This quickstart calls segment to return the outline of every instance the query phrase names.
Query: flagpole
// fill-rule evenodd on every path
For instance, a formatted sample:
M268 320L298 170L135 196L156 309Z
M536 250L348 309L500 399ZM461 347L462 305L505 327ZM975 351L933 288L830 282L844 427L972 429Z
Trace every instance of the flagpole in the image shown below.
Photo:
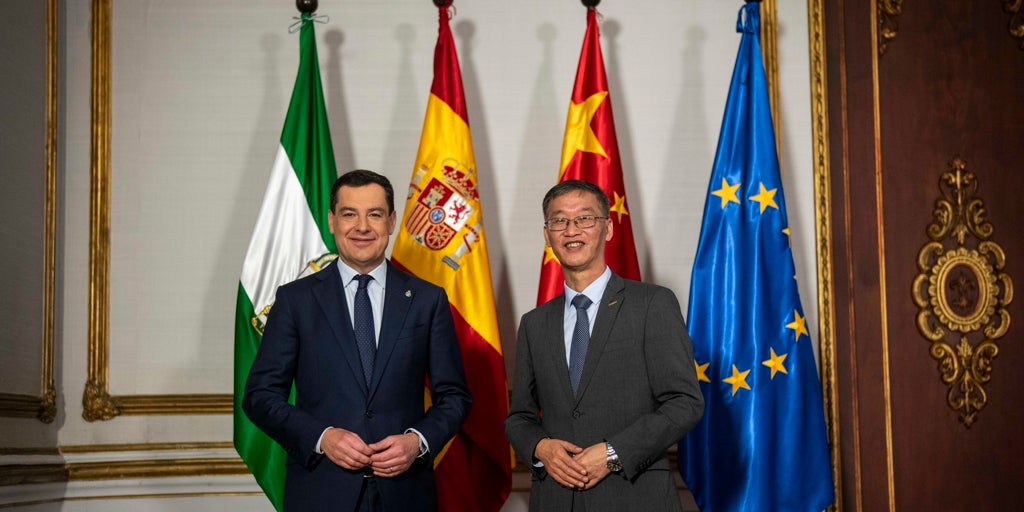
M589 9L594 9L600 2L600 0L581 0L582 4Z
M296 0L296 7L301 13L308 14L313 14L317 10L318 6L318 0Z
M453 0L432 0L433 4L437 7L440 8L444 8L450 6L453 2Z

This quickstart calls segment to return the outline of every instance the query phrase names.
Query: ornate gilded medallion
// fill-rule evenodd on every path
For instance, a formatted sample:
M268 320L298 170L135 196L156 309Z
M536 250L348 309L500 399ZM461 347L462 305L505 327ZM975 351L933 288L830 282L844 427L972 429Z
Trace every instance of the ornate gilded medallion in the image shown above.
M930 355L938 361L942 381L948 385L947 402L965 426L970 427L988 400L984 385L991 379L992 361L998 354L997 340L1005 335L1010 325L1010 315L1006 307L1013 299L1012 279L1004 272L1005 256L1002 248L990 239L994 227L986 220L983 201L975 196L978 186L975 176L967 171L963 160L956 156L951 163L951 170L943 174L939 183L942 196L935 202L934 221L926 228L930 241L921 248L918 257L919 273L913 282L913 298L918 308L917 323L919 331L931 342Z

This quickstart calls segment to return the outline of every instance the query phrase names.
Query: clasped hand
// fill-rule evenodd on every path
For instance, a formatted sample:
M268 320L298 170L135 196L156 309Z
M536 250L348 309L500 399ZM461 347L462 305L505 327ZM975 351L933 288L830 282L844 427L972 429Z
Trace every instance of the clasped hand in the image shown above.
M547 438L541 440L535 449L534 457L543 463L548 474L561 485L573 489L583 490L592 488L607 476L610 472L607 467L607 451L604 442L594 444L584 449L568 441Z
M321 449L330 460L339 466L354 471L370 468L374 475L382 477L392 477L402 474L412 465L419 453L419 439L416 433L397 434L389 436L375 443L367 444L357 434L341 428L331 428L325 432L321 440Z

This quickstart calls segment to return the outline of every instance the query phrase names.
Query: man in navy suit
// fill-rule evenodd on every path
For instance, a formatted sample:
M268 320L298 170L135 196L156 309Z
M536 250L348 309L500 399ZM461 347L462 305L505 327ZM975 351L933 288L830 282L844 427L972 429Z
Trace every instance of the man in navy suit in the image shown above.
M285 511L435 511L437 507L432 459L455 434L468 415L471 399L466 383L449 303L444 290L395 268L385 260L385 252L396 225L393 188L387 178L371 171L354 170L338 178L331 190L329 225L337 243L339 258L321 271L280 287L265 327L263 338L246 384L243 408L249 419L283 447L288 454L284 500ZM424 385L430 383L431 407L425 408ZM287 403L294 384L295 405Z

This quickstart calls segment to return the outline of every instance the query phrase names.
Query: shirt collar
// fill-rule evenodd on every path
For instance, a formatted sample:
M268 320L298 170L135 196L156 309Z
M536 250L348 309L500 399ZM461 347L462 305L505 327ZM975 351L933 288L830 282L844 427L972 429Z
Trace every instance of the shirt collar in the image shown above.
M353 269L339 259L337 259L338 265L337 265L342 281L344 287L347 287L352 281L355 276L360 274ZM385 283L387 274L387 265L386 260L369 272L368 274L372 276L375 281L383 287Z
M567 285L563 284L566 308L572 307L571 304L576 295L583 294L589 298L593 304L598 304L603 296L606 288L611 276L611 272L610 268L606 266L604 272L581 292L576 292Z

